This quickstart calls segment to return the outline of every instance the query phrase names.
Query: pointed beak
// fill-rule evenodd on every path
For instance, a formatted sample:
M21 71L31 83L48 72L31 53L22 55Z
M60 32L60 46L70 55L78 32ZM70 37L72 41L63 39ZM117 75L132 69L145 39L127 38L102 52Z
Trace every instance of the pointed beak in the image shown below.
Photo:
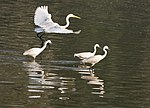
M78 16L75 16L74 14L74 18L82 19Z
M102 47L100 46L98 47L102 49Z

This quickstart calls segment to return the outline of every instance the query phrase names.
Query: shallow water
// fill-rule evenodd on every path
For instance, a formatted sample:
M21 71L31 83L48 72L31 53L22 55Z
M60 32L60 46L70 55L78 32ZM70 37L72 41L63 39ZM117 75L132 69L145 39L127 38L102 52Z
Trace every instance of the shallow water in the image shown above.
M39 1L35 0L27 1L23 0L19 1L13 0L0 0L0 22L1 26L0 39L0 94L1 92L0 101L0 107L5 108L58 108L62 107L67 108L78 108L76 107L85 108L130 108L148 108L150 105L150 83L149 73L150 69L150 46L149 42L150 28L149 21L150 23L150 2L147 0L138 1L128 0L127 1L121 0L113 0L109 1L103 0L81 0L73 1L67 0L63 1L59 0L50 1L50 0ZM80 34L69 34L65 35L61 34L45 34L43 37L44 41L50 39L53 44L45 49L44 52L37 57L35 62L29 57L21 55L26 50L33 47L41 47L41 42L34 31L34 25L33 20L34 12L37 6L44 5L42 4L49 5L49 10L53 16L54 21L58 22L63 25L67 14L72 13L81 17L81 20L71 18L71 24L69 28L75 30L82 30ZM78 59L73 57L73 54L77 52L88 51L93 51L93 47L95 43L99 43L101 47L107 45L111 48L106 58L94 67L94 73L91 74L88 69L81 66ZM97 54L103 54L102 50L99 48Z

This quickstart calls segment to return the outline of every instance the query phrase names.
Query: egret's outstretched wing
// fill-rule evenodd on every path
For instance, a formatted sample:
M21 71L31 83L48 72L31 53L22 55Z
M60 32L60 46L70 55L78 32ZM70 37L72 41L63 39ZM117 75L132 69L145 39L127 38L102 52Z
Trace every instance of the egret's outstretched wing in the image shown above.
M56 23L56 25L50 28L45 29L47 28L43 29L46 31L44 32L51 33L61 33L65 34L70 33L74 33L73 30L66 29L62 28Z
M54 23L51 18L51 14L48 13L48 6L40 6L42 7L38 7L35 12L34 21L35 25L39 26L43 28L47 27L48 26L53 26Z

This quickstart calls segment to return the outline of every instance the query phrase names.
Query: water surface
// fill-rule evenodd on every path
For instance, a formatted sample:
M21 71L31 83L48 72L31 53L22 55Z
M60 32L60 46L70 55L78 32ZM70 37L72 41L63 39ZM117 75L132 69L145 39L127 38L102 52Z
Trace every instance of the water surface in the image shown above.
M150 28L149 24L150 20L150 2L147 0L138 1L128 0L127 1L121 0L113 0L109 1L103 0L79 0L75 1L65 0L66 1L58 0L49 1L51 0L38 1L36 0L27 1L23 0L19 1L13 0L1 0L0 5L1 9L0 14L0 22L1 26L0 39L0 91L1 95L0 100L0 107L5 108L32 108L36 107L43 108L58 108L62 107L67 108L114 108L148 108L150 105L150 86L149 84L150 80L149 76L150 66L150 46L149 42ZM40 47L41 43L40 39L36 37L36 33L34 31L34 27L33 18L36 7L42 5L48 5L54 21L65 25L65 18L67 14L72 13L81 17L81 20L75 19L71 19L70 29L77 30L82 29L81 33L77 35L73 34L69 34L65 35L61 34L45 34L43 37L44 41L50 39L53 43L51 46L46 48L43 53L38 56L35 62L29 57L21 55L26 50L33 47ZM82 68L81 67L78 59L73 57L73 54L77 52L88 51L93 51L93 47L95 43L99 43L101 47L107 45L111 48L106 58L94 67L95 71L91 74L88 69ZM97 54L103 54L102 50L99 48Z

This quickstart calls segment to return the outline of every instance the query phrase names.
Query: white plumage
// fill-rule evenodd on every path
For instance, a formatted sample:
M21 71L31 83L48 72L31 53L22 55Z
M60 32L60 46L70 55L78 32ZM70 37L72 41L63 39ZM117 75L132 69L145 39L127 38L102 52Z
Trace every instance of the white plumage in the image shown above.
M42 48L32 48L24 52L23 55L27 55L32 56L35 60L36 56L37 56L45 49L48 43L52 44L50 43L53 43L49 40L47 40L44 44Z
M92 52L88 52L76 53L75 52L74 57L78 57L80 59L85 59L95 55L96 53L96 48L99 47L100 48L99 44L95 44L94 47L94 51Z
M50 27L51 23L53 25L54 22L53 22L51 18L51 14L48 13L48 7L46 6L40 6L42 7L38 7L35 12L34 21L35 25L37 25L44 28L44 26L45 28L48 23Z
M97 55L90 57L86 59L84 59L81 61L83 64L87 63L91 64L91 68L92 67L97 63L99 62L106 57L107 53L107 50L109 50L109 47L108 46L104 46L103 48L104 54L102 55Z
M69 19L69 18L73 17L75 18L79 18L79 19L81 18L72 14L69 14L66 18L66 25L62 26L61 26L57 23L53 22L52 17L52 15L48 13L48 6L40 6L42 7L38 7L35 12L34 21L35 25L39 26L36 28L35 27L35 32L40 33L40 32L53 33L80 33L81 30L77 31L78 32L73 32L73 30L66 29L69 25L70 24Z

